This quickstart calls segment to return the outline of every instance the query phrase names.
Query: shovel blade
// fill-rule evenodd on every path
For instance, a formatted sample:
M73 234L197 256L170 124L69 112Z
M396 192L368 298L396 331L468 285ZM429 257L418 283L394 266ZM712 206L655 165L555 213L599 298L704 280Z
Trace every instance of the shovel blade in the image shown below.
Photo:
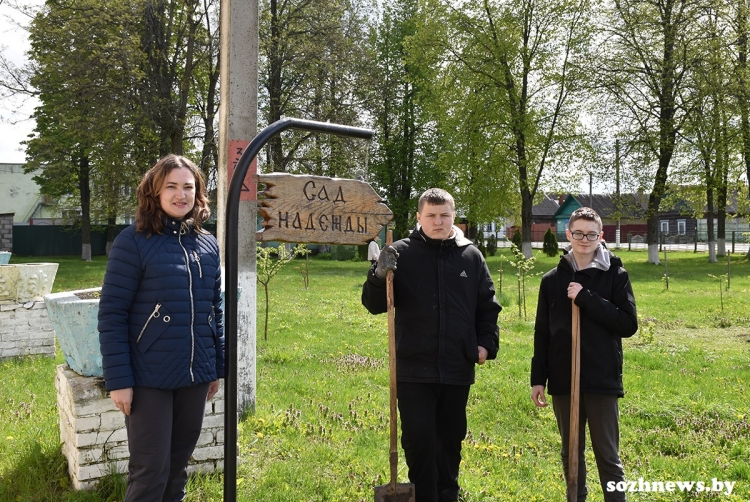
M374 501L377 502L415 502L415 488L414 484L408 483L397 483L395 486L395 494L393 488L393 484L382 485L374 487L375 494Z

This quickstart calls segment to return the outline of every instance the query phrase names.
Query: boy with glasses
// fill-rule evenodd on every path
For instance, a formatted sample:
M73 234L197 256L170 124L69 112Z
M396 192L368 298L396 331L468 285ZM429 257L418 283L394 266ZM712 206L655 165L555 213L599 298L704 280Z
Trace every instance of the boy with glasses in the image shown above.
M546 407L545 386L552 397L553 408L562 442L561 453L564 472L567 480L570 412L572 301L580 308L581 353L580 378L578 502L586 501L585 428L587 421L605 502L625 501L625 492L607 491L607 483L624 481L624 473L619 454L619 415L618 398L624 396L622 377L622 338L633 336L638 329L635 301L628 275L620 259L611 253L604 244L601 218L593 209L584 207L574 211L570 218L566 235L570 243L556 268L544 275L541 281L535 327L534 348L531 369L531 399L537 407Z

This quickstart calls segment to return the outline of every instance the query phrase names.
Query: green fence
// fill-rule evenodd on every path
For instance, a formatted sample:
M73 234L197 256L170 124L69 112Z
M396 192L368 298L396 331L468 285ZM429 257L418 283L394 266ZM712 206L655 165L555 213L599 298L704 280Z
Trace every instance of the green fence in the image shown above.
M20 256L46 256L81 255L82 241L80 227L69 225L13 225L13 253ZM98 226L91 233L91 255L106 255L106 228ZM213 233L215 232L215 225L203 225L207 230ZM128 226L119 224L116 228L116 234Z

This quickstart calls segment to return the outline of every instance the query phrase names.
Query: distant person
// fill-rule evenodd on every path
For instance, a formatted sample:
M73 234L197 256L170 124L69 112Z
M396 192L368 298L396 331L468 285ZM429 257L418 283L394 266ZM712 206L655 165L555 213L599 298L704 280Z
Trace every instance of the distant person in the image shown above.
M373 264L376 262L380 254L380 249L376 240L372 239L368 245L368 260Z
M614 486L625 479L619 452L619 414L618 399L624 396L622 375L623 365L622 338L632 336L638 329L635 301L628 275L620 259L611 253L604 244L601 218L593 209L582 207L572 213L565 233L570 243L556 268L543 275L540 287L534 338L534 351L531 367L531 399L537 407L546 407L545 389L547 385L562 442L561 457L566 481L568 477L568 456L570 424L572 300L580 309L580 409L578 489L578 502L585 501L587 497L585 451L585 426L588 421L591 441L606 502L626 501L625 492L607 491L607 484Z
M475 365L496 357L499 342L497 320L501 307L495 297L494 285L482 254L453 223L456 216L454 198L445 190L434 188L423 193L418 202L417 226L410 236L384 248L371 268L362 292L362 303L373 314L387 312L385 276L388 270L394 270L394 286L398 401L402 430L402 442L410 481L414 483L417 502L454 502L459 498L459 471L462 443L467 431L466 403L475 377Z
M168 155L157 162L144 176L137 190L138 204L135 224L127 228L115 238L107 265L99 308L99 328L105 385L115 405L124 413L130 454L125 502L183 501L188 477L186 468L201 432L206 401L211 399L219 389L219 379L224 377L224 343L219 252L216 239L202 228L210 213L204 182L198 168L184 156Z

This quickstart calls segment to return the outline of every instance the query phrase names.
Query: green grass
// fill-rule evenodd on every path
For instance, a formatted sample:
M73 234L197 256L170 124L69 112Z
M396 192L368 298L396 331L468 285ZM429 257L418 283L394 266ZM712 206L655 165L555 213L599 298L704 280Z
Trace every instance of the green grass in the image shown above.
M311 261L310 289L305 291L297 260L272 280L269 341L257 340L257 411L239 426L238 498L249 501L372 501L372 486L385 483L388 475L388 390L386 318L368 314L359 302L367 264L363 262ZM669 257L670 287L667 291L661 278L665 267L646 264L646 252L619 252L632 278L643 330L625 343L625 397L621 402L621 450L627 479L653 481L737 481L732 496L667 493L628 494L631 501L703 500L744 501L750 498L750 408L747 385L750 380L750 263L733 256L731 288L724 295L722 312L717 281L707 276L726 274L726 264L707 264L706 255L678 252ZM466 501L564 501L564 484L559 463L559 440L551 409L536 409L530 401L528 378L539 275L530 275L527 286L527 320L518 319L516 278L506 260L502 265L504 310L501 316L501 349L498 359L479 368L469 403L469 427L460 479ZM111 479L96 493L75 493L70 486L59 446L53 370L63 359L55 359L43 358L3 361L0 371L0 500L122 500L122 483ZM73 281L65 289L99 285L104 261L94 262L99 271L84 279L80 259L63 259L57 277ZM188 501L221 500L221 476L192 476ZM594 459L588 450L590 501L602 501ZM549 270L558 260L540 257L533 273ZM488 258L489 269L499 286L500 257ZM406 480L406 468L401 455L400 481Z

